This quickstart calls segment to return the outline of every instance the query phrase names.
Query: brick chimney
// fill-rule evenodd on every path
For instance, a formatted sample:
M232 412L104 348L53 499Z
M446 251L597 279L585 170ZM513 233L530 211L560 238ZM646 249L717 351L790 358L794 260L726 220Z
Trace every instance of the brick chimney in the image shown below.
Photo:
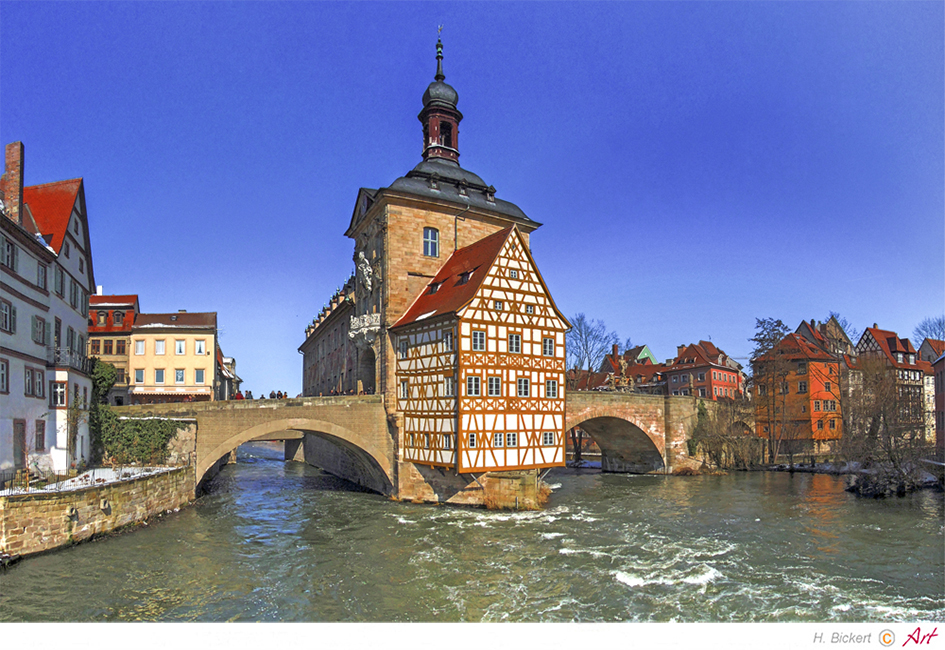
M22 226L23 183L24 149L22 142L14 142L5 146L5 171L0 182L0 189L3 193L3 198L6 216Z

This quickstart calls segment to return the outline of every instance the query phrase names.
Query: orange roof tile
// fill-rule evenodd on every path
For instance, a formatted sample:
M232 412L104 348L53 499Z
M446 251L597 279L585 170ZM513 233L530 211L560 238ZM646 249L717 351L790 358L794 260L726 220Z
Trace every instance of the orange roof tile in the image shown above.
M459 311L463 307L475 296L488 270L498 255L515 226L491 234L471 245L453 252L433 279L417 297L405 313L391 328L395 328L415 322L421 318L429 318ZM472 274L464 283L461 277L466 273ZM435 293L430 293L433 286L437 286Z
M52 235L50 245L58 254L62 246L72 212L82 185L82 179L78 178L28 187L24 187L23 201L27 205L42 235Z

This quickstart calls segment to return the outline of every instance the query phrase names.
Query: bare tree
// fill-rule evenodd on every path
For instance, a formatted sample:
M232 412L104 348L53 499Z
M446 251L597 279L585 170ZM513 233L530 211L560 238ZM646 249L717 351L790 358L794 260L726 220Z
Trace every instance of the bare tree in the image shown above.
M857 476L850 487L851 491L867 496L901 495L918 488L921 471L920 459L930 450L926 441L921 390L898 383L896 371L879 356L866 356L859 359L860 385L845 409L843 451L847 459L859 463L864 472Z
M923 341L928 338L938 340L945 340L945 316L938 316L934 317L929 317L920 322L913 332L913 342L916 347L920 346Z
M597 319L589 321L582 312L570 318L572 328L566 333L566 343L567 365L569 369L591 371L596 368L600 361L619 341L617 334L612 331L608 331L603 321Z
M768 442L768 457L770 462L774 462L779 455L782 441L793 433L793 427L788 426L789 421L787 403L788 388L786 380L791 369L791 364L778 344L791 332L780 319L766 318L756 319L755 336L748 340L755 344L752 353L752 382L756 389L756 409L757 419L767 422L767 431L763 431Z
M712 412L707 409L704 401L700 400L697 409L697 422L688 441L690 457L702 453L703 462L719 468L732 468L745 469L756 464L763 452L764 442L755 436L749 423L754 420L753 405L747 398L740 396L734 399L711 402Z
M831 310L824 322L828 321L831 317L836 318L837 322L844 331L851 342L855 345L863 332L859 330L848 320L837 312Z

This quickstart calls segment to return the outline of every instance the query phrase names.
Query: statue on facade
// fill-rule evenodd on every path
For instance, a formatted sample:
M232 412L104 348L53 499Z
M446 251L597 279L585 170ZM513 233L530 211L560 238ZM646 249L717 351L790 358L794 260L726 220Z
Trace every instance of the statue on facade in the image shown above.
M370 264L362 252L358 252L357 272L358 280L363 288L367 293L371 293L373 288L373 278L374 272Z

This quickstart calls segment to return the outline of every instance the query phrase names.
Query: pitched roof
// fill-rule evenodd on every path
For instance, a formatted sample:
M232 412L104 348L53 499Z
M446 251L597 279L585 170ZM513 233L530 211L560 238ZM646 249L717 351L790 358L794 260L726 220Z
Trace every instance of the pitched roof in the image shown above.
M185 328L215 329L217 325L217 312L202 313L194 312L177 312L162 314L138 314L134 327L135 331L145 328Z
M928 344L929 347L932 351L932 356L933 360L937 359L943 354L945 354L945 341L928 338L926 338L922 345Z
M725 352L708 341L700 340L699 343L686 346L669 365L669 369L673 370L685 368L693 368L708 365L725 366L732 370L737 370L741 368L740 363L733 366L726 365L729 358Z
M24 188L23 201L28 206L34 220L42 235L51 235L50 245L57 254L61 250L70 219L82 185L83 179L79 178L26 187Z
M774 348L785 358L794 360L803 359L814 361L837 361L834 357L823 349L812 343L798 333L790 333ZM762 355L762 359L769 355Z
M905 357L903 362L898 362L895 357L895 353L901 353L905 355L911 354L915 355L916 352L909 339L900 339L895 332L884 330L874 327L865 329L861 342L865 336L869 335L878 345L881 351L891 365L898 367L911 367L916 364L907 364L908 357Z
M500 252L514 227L509 227L486 237L471 245L453 252L433 279L417 297L405 313L391 328L395 328L420 320L457 312L472 300L478 291L486 273ZM463 281L464 273L470 275ZM435 292L431 292L432 287L436 287Z

